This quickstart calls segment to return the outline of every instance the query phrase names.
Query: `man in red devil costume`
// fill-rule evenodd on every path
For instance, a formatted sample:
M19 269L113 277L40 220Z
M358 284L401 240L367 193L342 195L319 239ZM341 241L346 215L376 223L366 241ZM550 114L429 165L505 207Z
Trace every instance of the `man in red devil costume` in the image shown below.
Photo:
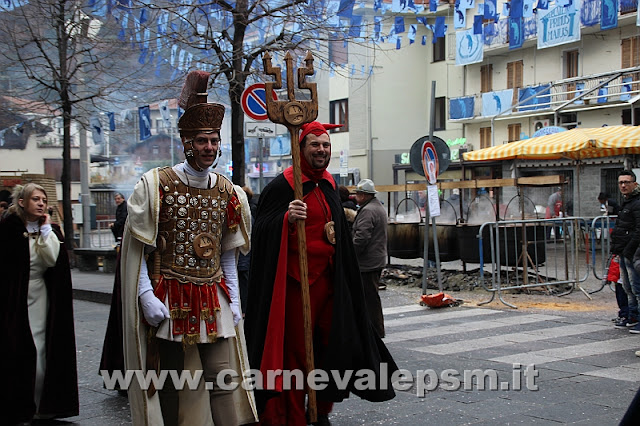
M261 425L306 425L305 391L297 388L295 378L290 389L279 375L273 384L266 381L269 374L281 369L306 371L296 221L305 220L315 368L325 370L329 376L328 387L318 391L318 424L326 425L333 403L341 401L352 392L369 401L386 401L396 396L389 379L397 367L386 347L374 331L368 317L356 256L334 179L326 170L331 157L331 143L327 130L338 126L314 122L302 125L300 139L303 200L294 200L293 168L289 167L264 188L259 201L252 239L253 248L245 329L251 367L261 371L264 389L256 392ZM360 390L355 382L358 377L353 373L345 386L337 386L334 374L345 378L345 370L355 372L364 368L376 376L375 386Z

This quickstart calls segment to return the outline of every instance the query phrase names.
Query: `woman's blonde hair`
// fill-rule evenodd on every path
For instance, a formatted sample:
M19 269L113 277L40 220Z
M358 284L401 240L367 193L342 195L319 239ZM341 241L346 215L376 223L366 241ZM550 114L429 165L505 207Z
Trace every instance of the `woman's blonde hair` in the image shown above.
M33 183L29 183L25 185L16 185L13 190L12 197L13 202L8 211L11 214L16 214L26 225L27 219L26 214L23 207L19 205L18 201L19 199L26 200L30 199L34 191L38 190L43 192L48 200L48 196L44 188L40 185Z

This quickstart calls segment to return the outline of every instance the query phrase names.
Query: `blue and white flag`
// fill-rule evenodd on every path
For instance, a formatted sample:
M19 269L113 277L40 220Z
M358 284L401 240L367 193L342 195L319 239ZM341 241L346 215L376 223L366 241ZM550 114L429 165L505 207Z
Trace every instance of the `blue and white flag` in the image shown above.
M510 5L510 12L509 16L512 18L519 18L523 17L523 0L511 0Z
M629 77L623 77L622 80L623 86L621 87L621 91L620 100L625 101L627 101L631 99L629 92L631 92L632 88L631 81L632 83L632 77L628 76Z
M484 11L483 15L484 19L489 19L496 20L497 18L497 0L485 0L484 7Z
M597 103L606 103L608 100L608 96L607 98L608 93L608 89L607 85L604 86L598 89L598 94Z
M456 64L457 66L475 63L482 62L483 58L483 53L482 34L474 34L473 29L462 31L456 31Z
M531 86L518 89L518 100L520 104L518 107L518 111L526 111L540 109L546 109L550 108L551 97L549 91L552 85L546 84L547 85Z
M394 24L395 34L400 34L405 32L405 27L404 18L400 16L396 17L395 16Z
M531 18L533 15L533 6L534 0L524 0L523 3L523 17L526 18Z
M507 90L483 93L482 96L482 115L486 117L496 115L504 111L507 111L511 107L513 98L513 89L507 89Z
M523 18L522 17L518 18L509 18L509 50L516 49L522 47L524 38L523 29Z
M115 117L115 113L113 112L108 112L107 114L109 121L109 129L110 131L114 131L116 130Z
M474 15L473 32L476 35L482 35L483 33L483 16L479 15Z
M430 0L429 5L429 9L432 13L433 12L437 11L437 7L438 7L439 0Z
M90 124L93 142L96 145L102 144L104 141L103 136L103 132L101 123L98 116L92 116L90 119Z
M537 48L540 49L579 41L581 36L580 28L579 3L574 8L555 5L547 10L537 10ZM577 4L580 0L573 0Z
M351 18L353 14L353 9L355 4L355 0L340 0L339 8L337 12L337 15L342 17Z
M443 16L437 16L436 19L435 26L434 37L439 38L445 37L446 36L447 26L445 23L445 17Z
M411 24L409 28L408 37L410 44L413 44L415 41L416 36L417 32L417 24Z
M165 128L170 128L171 126L171 116L169 106L169 102L168 100L164 100L159 103L159 109Z
M145 140L151 137L151 124L150 109L148 105L144 106L138 108L139 121L140 135L140 140Z
M454 29L462 29L466 28L466 9L462 9L459 2L457 2L454 7L454 13L453 17L454 25Z
M473 96L454 98L450 99L449 110L449 115L450 119L457 119L472 118L474 115L474 107L475 101Z
M575 93L574 97L577 97L582 95L584 91L585 87L585 83L576 83L575 89ZM579 104L577 105L584 104L584 102L582 99L582 98L572 102L575 104Z
M617 28L618 24L618 13L619 7L618 0L602 0L601 7L601 22L600 24L601 30L607 30Z

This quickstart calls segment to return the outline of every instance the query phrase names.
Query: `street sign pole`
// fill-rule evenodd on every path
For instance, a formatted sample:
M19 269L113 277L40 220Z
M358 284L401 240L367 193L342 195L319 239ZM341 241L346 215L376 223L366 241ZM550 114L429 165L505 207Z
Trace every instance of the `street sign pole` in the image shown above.
M439 292L443 291L440 259L436 225L436 218L431 216L431 213L429 205L429 184L435 185L435 182L429 182L429 175L425 169L425 175L427 178L427 202L425 203L425 207L427 215L431 220L431 225L433 233L433 238L434 252L436 261L437 279ZM423 265L422 290L422 295L426 294L427 285L426 282L426 272L428 264L428 220L425 224L426 228L424 234L424 251L423 256L424 260ZM433 140L433 133L435 125L435 96L436 82L432 80L430 116L430 120L429 141ZM436 174L438 168L436 165Z
M263 155L263 139L264 138L260 137L258 138L259 144L259 153L258 157L259 165L259 185L260 193L262 193L263 188L264 188L263 175L263 160L264 162Z

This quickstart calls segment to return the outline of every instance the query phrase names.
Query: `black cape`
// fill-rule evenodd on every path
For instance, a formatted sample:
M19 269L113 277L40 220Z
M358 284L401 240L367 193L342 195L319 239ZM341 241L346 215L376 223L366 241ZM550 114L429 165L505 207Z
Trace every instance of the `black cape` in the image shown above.
M0 411L4 420L10 424L30 421L35 413L34 390L37 355L29 324L27 303L30 268L29 241L24 224L16 215L10 215L0 223L0 259L3 294L0 298L0 340L4 348L0 352L0 362L5 372L5 382L8 391L0 401ZM76 354L73 314L71 276L68 256L59 227L54 224L52 228L62 243L56 265L48 269L44 275L49 302L46 337L46 368L39 414L57 417L69 417L79 415Z
M120 265L121 259L119 250L117 257L116 269L109 315L103 346L99 370L100 376L102 370L107 370L111 376L114 371L121 371L124 376L125 373L123 339L122 305L121 296L121 284Z
M338 389L332 378L326 390L317 391L318 399L337 402L349 397L349 391L369 401L386 401L396 396L390 381L391 374L398 369L389 351L372 327L367 310L357 261L338 192L330 181L320 180L319 185L330 207L335 226L337 242L334 260L334 296L331 332L328 346L319 351L315 342L314 353L323 352L323 369L341 371L352 370L354 374L346 389ZM252 252L248 302L245 321L245 332L251 369L260 369L263 352L271 350L270 341L265 341L278 259L283 220L289 204L294 198L294 192L282 173L266 186L260 197L256 218L252 232ZM376 389L357 390L354 386L356 372L361 369L368 369L376 374ZM259 411L263 409L267 399L276 394L271 391L256 390L256 397ZM303 184L303 193L307 194L315 187L316 183L309 181ZM380 376L381 363L386 363L388 374Z

